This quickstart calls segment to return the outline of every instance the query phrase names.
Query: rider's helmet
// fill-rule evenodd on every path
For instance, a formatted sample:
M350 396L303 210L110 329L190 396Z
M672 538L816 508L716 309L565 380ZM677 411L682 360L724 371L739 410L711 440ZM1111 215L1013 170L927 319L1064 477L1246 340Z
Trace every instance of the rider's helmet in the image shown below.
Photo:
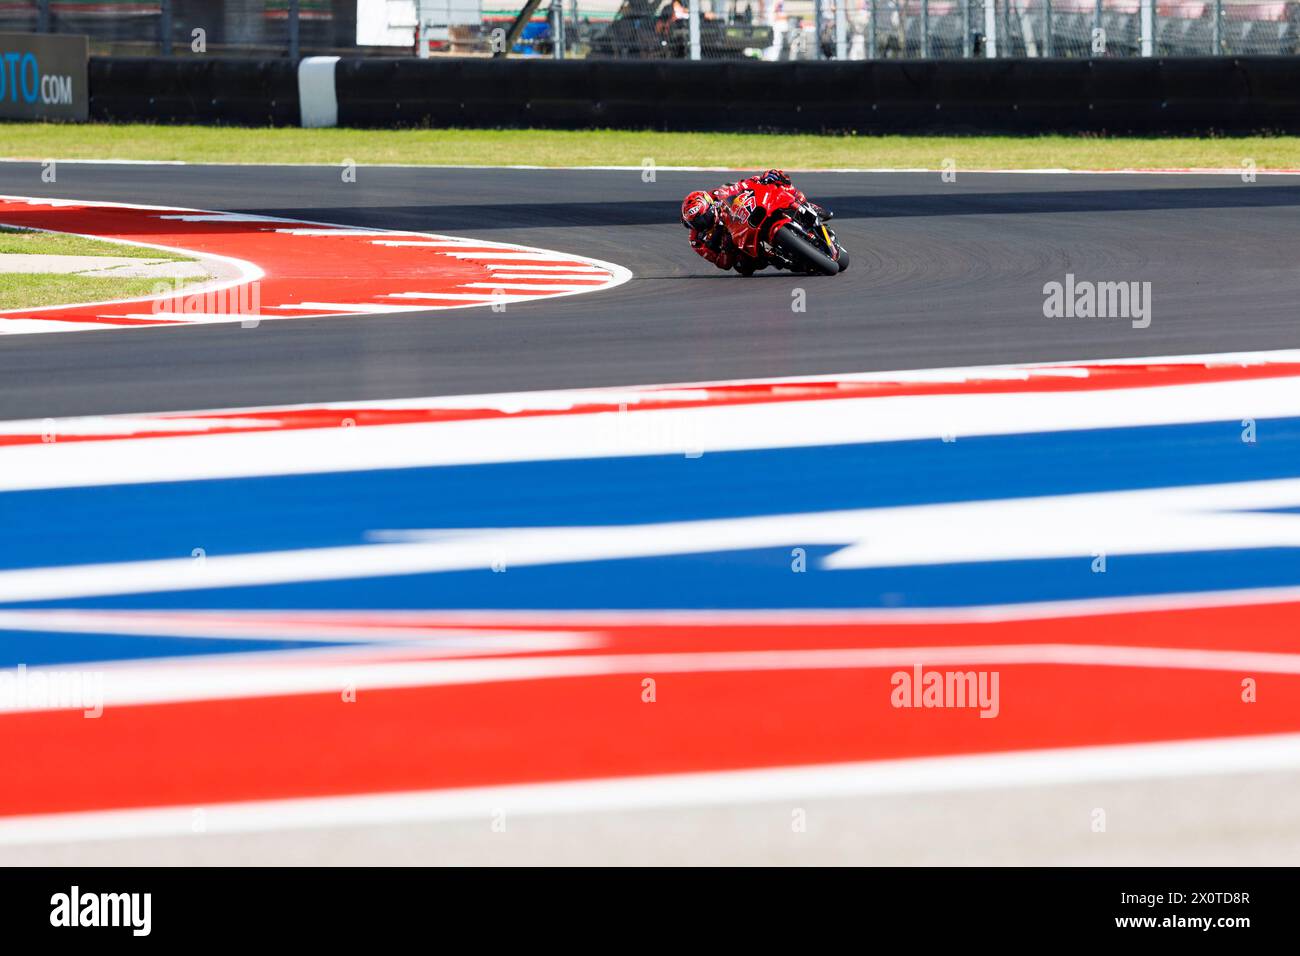
M685 226L699 231L703 231L712 228L716 220L713 197L704 191L698 190L690 193L683 199L681 214L682 221Z
M789 186L793 183L790 178L783 170L777 169L769 169L756 178L759 183L766 185L772 185Z

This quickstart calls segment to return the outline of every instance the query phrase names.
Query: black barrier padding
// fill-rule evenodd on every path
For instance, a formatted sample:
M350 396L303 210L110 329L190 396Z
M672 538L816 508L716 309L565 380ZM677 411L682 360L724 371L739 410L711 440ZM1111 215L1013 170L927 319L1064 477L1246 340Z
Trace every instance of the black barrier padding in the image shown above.
M611 61L461 58L340 60L335 73L341 125L361 127L421 126L614 128L679 130L918 133L1097 131L1117 133L1300 132L1300 59L1287 57L1208 57L998 60L909 60L769 63L757 61ZM286 60L178 58L91 58L91 117L102 119L281 125L298 123L296 65Z
M1252 108L1244 74L1229 58L1207 61L1168 60L1161 63L1161 105L1167 123L1182 126L1199 121L1218 125L1227 122L1251 122L1249 114Z
M297 125L299 117L296 64L286 60L203 58L131 58L91 57L89 66L90 118L102 121L145 121L245 125Z
M589 127L595 125L594 114L595 102L589 81L589 65L581 61L548 64L543 61L534 61L526 64L529 68L525 73L525 125L552 127ZM561 66L559 70L548 70L547 66ZM484 66L490 68L492 64L485 61Z
M1160 73L1162 89L1166 99L1178 99L1186 101L1229 100L1244 102L1249 94L1245 72L1229 58L1217 58L1206 60L1190 60L1174 59L1162 60Z
M1249 81L1249 91L1255 96L1288 103L1294 111L1298 103L1295 91L1300 88L1300 57L1278 57L1264 58L1252 58L1248 61L1249 69L1243 71L1243 79ZM1241 62L1233 59L1234 64Z

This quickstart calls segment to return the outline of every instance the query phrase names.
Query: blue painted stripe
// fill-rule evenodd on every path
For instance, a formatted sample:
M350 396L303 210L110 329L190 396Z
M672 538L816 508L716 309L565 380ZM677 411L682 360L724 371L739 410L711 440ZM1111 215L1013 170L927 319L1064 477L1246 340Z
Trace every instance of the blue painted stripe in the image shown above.
M1105 573L1093 573L1091 557L821 571L817 561L834 547L806 547L808 571L793 572L791 547L717 553L509 568L500 574L487 569L454 572L25 603L16 607L147 609L460 609L765 609L953 607L1300 585L1300 548L1108 556Z
M928 440L706 453L701 457L661 456L528 462L24 491L0 494L0 569L184 557L198 547L213 555L361 544L372 529L516 527L630 524L979 500L1293 477L1300 476L1300 418L1258 421L1258 442L1243 444L1238 421L961 438L952 443Z
M0 630L0 668L31 667L74 663L105 662L159 658L216 655L339 647L344 645L333 642L190 638L112 634Z

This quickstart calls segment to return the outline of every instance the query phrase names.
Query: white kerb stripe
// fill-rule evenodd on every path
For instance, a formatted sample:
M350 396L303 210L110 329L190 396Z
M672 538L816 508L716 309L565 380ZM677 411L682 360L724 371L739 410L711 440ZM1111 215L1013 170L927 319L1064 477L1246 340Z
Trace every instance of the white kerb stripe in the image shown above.
M551 293L565 291L596 290L603 287L593 284L553 283L548 285L528 284L504 282L471 282L462 284L460 288L470 289L477 288L511 290L531 290L538 293Z
M493 278L506 279L532 279L547 280L553 283L568 280L582 280L586 282L602 281L607 277L597 273L576 273L572 274L560 273L498 273L493 274Z
M522 252L515 252L506 250L494 251L459 251L447 253L453 257L465 259L502 260L540 262L573 263L577 265L586 265L576 257L559 253L539 252L526 251Z
M573 265L556 265L530 264L523 266L507 263L486 263L485 268L491 270L512 270L522 268L526 268L530 271L586 272L604 274L608 274L608 270L593 266Z
M122 327L107 324L71 322L51 319L28 319L24 318L14 319L2 318L0 322L0 335L9 334L24 334L75 331L89 331L118 328Z

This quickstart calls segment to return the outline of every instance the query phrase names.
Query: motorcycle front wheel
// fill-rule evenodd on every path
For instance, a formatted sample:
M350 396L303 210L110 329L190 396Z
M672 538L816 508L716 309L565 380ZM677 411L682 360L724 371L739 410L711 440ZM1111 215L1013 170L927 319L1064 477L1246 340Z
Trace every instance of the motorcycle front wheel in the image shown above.
M839 263L834 259L819 249L792 225L788 223L778 230L772 238L772 243L779 248L799 266L809 272L830 276L837 275L841 270Z

